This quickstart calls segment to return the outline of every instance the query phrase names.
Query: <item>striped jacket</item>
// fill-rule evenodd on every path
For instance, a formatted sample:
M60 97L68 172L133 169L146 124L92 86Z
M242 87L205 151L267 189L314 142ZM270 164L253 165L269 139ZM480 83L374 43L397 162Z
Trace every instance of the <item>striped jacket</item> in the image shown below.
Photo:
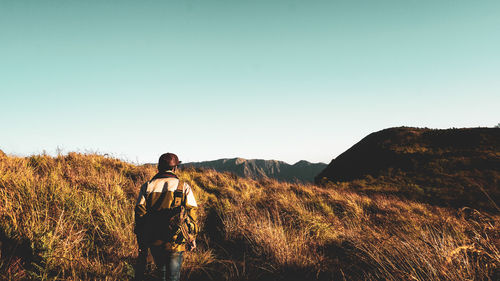
M170 219L182 204L183 205L192 223L190 227L194 235L197 233L196 210L198 206L191 188L187 183L181 183L176 175L171 171L166 171L156 175L149 181L142 185L139 194L135 208L135 232L139 239L145 239L141 242L151 246L158 246L163 247L168 251L176 252L185 250L185 239L179 231L173 231L170 225Z

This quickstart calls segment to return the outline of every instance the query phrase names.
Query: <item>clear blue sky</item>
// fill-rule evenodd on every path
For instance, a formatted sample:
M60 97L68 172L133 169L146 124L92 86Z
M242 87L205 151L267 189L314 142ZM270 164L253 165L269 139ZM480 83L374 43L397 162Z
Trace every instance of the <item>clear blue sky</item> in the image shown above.
M394 126L412 126L436 128L494 126L500 121L500 1L438 0L294 1L180 0L174 1L32 0L0 0L0 148L8 154L27 155L43 152L55 153L57 147L70 151L97 151L135 162L154 162L162 152L176 152L184 162L234 157L277 159L292 163L301 159L328 162L371 132Z

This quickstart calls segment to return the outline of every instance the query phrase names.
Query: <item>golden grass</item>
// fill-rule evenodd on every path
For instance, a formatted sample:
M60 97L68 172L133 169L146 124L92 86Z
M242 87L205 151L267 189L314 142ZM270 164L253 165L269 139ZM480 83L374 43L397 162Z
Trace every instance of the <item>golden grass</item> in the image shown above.
M192 186L199 202L201 231L197 251L187 254L183 270L185 280L498 280L500 265L498 215L487 215L475 211L446 209L384 196L366 196L349 191L343 186L332 185L328 189L310 185L282 183L267 179L258 181L239 178L231 174L190 169L180 173L180 177ZM154 175L156 168L149 166L137 166L99 155L70 153L64 156L52 157L41 155L24 158L0 155L0 280L126 280L132 277L137 247L133 231L133 207L139 186Z

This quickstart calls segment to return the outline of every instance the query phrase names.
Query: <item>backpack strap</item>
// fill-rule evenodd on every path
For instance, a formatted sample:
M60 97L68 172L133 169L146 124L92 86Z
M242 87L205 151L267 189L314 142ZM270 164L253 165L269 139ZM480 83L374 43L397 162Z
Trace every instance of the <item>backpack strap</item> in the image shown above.
M185 207L186 197L187 199L185 186L184 182L183 182L179 180L178 186L177 187L177 191L182 191L182 198L181 205Z

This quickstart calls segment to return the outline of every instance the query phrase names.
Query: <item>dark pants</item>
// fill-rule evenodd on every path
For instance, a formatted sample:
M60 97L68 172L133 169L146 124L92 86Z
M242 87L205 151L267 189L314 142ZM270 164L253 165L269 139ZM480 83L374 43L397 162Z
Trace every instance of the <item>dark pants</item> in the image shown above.
M181 267L183 259L183 252L168 252L163 249L165 248L157 247L151 247L151 251L156 264L160 272L160 280L165 281L180 281L180 275Z
M138 248L138 255L134 270L135 271L135 275L134 280L137 281L142 281L144 278L144 276L146 268L148 255L148 248L142 236L141 235L137 235Z

